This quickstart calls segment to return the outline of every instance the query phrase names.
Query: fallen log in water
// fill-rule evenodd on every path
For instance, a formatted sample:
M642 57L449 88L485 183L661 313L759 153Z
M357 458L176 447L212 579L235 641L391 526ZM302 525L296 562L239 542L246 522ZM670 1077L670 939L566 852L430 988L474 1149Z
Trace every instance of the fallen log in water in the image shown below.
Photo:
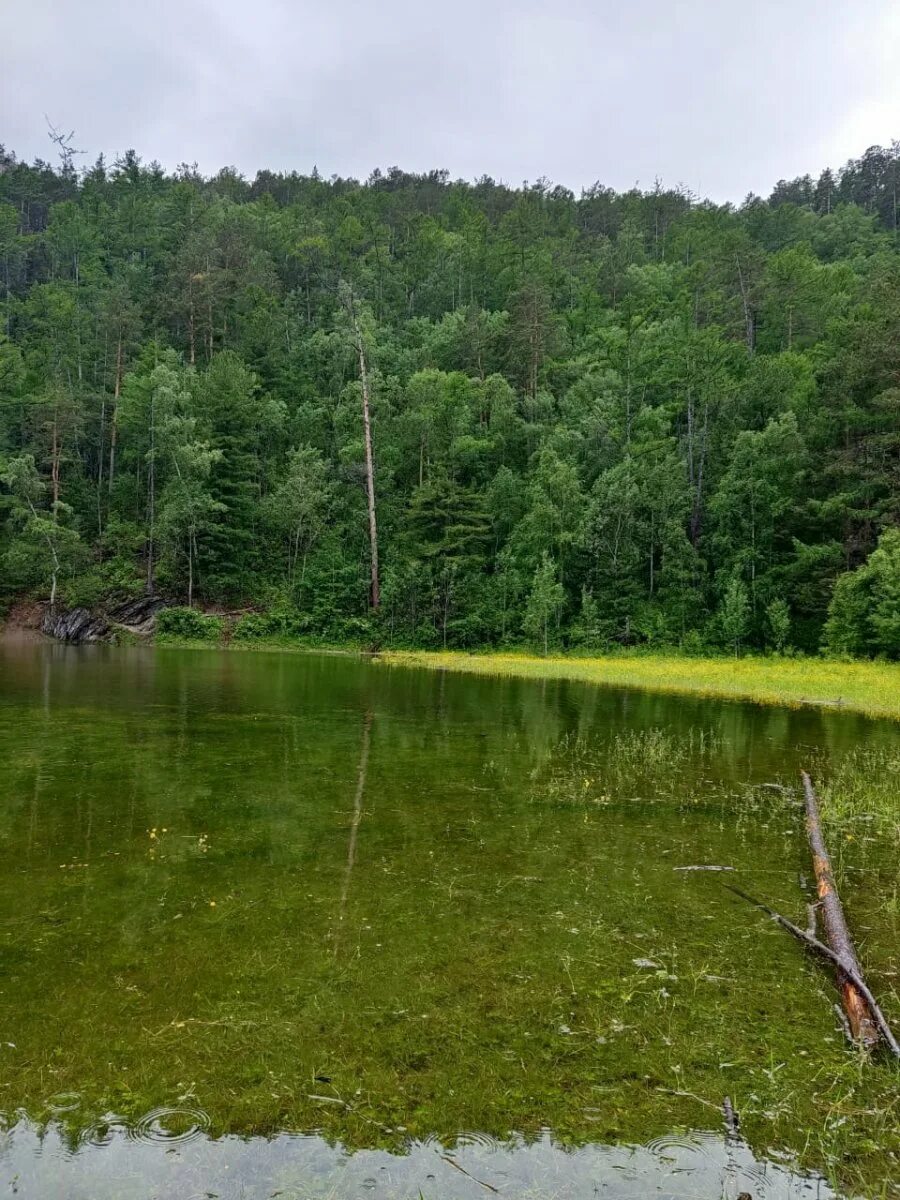
M879 1031L868 1001L855 982L853 976L862 977L862 972L848 928L834 878L821 827L817 798L809 774L804 771L802 776L805 798L807 832L812 853L818 893L827 942L843 964L850 964L852 972L840 965L836 976L843 1003L854 1039L869 1047L875 1046L879 1037Z
M868 987L858 970L858 965L845 960L835 951L764 903L749 895L740 889L731 885L725 885L730 891L766 913L799 940L836 965L854 984L868 1005L877 1030L894 1056L900 1058L900 1047L885 1017Z

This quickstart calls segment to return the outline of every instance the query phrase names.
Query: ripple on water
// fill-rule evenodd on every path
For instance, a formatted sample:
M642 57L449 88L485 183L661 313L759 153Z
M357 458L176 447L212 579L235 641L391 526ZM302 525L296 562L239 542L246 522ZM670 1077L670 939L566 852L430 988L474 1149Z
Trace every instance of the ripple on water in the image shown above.
M696 1131L683 1134L669 1134L653 1139L646 1144L646 1149L659 1158L674 1159L695 1158L702 1161L708 1161L721 1144L721 1139L714 1134Z
M151 1110L127 1128L127 1136L132 1140L162 1144L170 1146L189 1142L199 1137L209 1129L210 1119L207 1113L199 1108L184 1106L162 1106Z
M789 1187L793 1196L820 1196L820 1181L815 1178L792 1174L787 1166L780 1168L775 1164L757 1160L746 1143L740 1139L728 1140L715 1133L704 1131L692 1131L684 1134L671 1134L654 1139L646 1144L646 1148L662 1164L675 1173L689 1173L709 1166L732 1177L732 1191L752 1195L755 1200L765 1200L769 1197L785 1195ZM785 1163L790 1164L790 1156L785 1154Z
M496 1151L500 1149L502 1145L501 1141L489 1134L476 1131L464 1131L458 1135L455 1141L457 1147L476 1146L492 1151Z
M82 1099L80 1093L74 1092L64 1092L58 1093L50 1097L47 1102L47 1108L53 1115L60 1115L77 1110L81 1105Z
M77 1136L77 1144L78 1148L90 1146L101 1147L109 1145L114 1139L118 1133L128 1132L128 1125L122 1118L108 1112L102 1117L85 1125L79 1129Z
M748 1191L754 1196L764 1200L769 1196L775 1185L772 1174L768 1169L768 1163L755 1161L743 1165L742 1172ZM797 1185L802 1187L804 1192L811 1194L816 1194L814 1181L810 1180L805 1181L800 1180Z

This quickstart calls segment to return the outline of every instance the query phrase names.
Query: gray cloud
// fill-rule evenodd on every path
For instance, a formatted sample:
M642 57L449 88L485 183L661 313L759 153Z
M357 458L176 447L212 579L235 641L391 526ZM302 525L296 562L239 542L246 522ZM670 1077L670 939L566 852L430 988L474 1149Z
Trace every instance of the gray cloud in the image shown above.
M76 143L90 153L114 155L130 147L168 167L195 160L205 172L232 164L250 176L261 167L366 176L373 167L397 164L413 171L446 166L453 176L491 175L515 183L543 175L577 189L598 179L619 188L660 179L721 199L739 200L750 190L766 193L777 178L840 163L869 144L900 135L900 12L890 0L755 0L630 0L517 0L459 0L454 6L386 0L379 4L326 0L160 0L141 6L106 0L34 0L14 16L10 0L0 21L0 140L23 157L51 157L44 118L76 131Z

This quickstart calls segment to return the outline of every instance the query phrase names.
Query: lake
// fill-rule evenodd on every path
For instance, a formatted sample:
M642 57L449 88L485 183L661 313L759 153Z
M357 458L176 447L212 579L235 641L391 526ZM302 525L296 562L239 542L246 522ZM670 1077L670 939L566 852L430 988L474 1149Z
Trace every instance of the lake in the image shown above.
M801 765L824 777L847 753L896 744L897 726L842 712L777 709L559 683L444 675L337 655L0 644L0 1187L24 1200L188 1198L459 1197L813 1197L899 1194L898 1071L885 1061L862 1062L842 1037L831 976L785 933L726 887L731 880L805 926L812 876L797 787ZM840 834L831 847L846 907L872 986L896 1020L900 937L896 848L864 823ZM724 1097L740 1115L740 1131L725 1132Z

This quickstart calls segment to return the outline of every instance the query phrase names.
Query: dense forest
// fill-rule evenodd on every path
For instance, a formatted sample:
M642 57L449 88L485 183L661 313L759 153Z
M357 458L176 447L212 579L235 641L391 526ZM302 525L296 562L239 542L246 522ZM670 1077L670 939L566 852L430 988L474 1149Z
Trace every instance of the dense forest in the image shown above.
M840 171L778 183L768 200L750 195L741 207L715 205L678 190L615 192L598 184L578 195L542 180L516 189L486 178L470 183L393 169L357 180L261 171L251 183L229 168L208 179L186 165L172 175L132 154L84 170L62 137L59 165L22 162L0 146L0 603L27 595L62 605L94 605L148 591L199 609L245 610L240 636L295 635L429 646L522 643L579 647L644 644L900 655L900 146L872 149Z

